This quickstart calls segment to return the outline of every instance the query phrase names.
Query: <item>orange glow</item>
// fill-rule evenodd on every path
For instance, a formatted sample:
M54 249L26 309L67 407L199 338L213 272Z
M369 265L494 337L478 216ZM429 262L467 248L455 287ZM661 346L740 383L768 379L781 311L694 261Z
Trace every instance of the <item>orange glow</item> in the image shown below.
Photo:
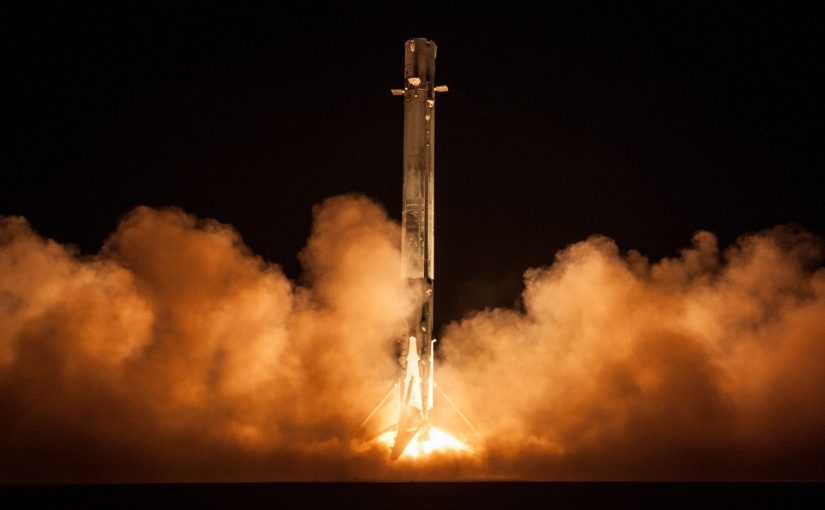
M473 453L474 451L467 444L444 431L435 427L431 427L429 433L429 437L424 439L419 431L407 447L401 456L402 459L416 459L430 454L434 452L460 452ZM382 443L391 449L394 443L396 431L388 431L377 437L377 441Z
M538 480L825 479L825 369L825 274L822 239L785 226L745 236L723 250L711 232L700 232L679 256L652 262L636 251L622 252L614 241L599 235L565 248L546 266L527 270L519 307L480 310L440 331L438 381L450 394L436 397L437 423L426 438L412 437L400 463L391 460L394 430L365 445L359 438L374 435L398 416L398 407L380 404L374 421L355 435L369 408L399 375L394 340L408 333L409 317L420 305L420 290L399 277L399 229L378 206L361 196L331 198L315 209L315 226L299 258L306 272L299 284L288 279L280 268L251 253L233 227L195 217L180 210L141 207L127 215L96 256L88 257L35 233L23 217L0 217L0 423L0 482L235 480L479 480L484 478ZM472 448L443 430L473 436ZM386 402L399 394L397 385L387 393Z

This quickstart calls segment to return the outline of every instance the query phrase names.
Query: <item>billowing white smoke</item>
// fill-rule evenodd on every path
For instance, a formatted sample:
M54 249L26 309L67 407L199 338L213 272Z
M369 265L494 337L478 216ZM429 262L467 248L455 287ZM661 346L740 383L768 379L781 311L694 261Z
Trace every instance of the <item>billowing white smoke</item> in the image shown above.
M700 231L680 257L651 264L637 251L621 256L614 241L598 235L562 250L551 266L525 272L524 311L501 309L481 311L448 328L443 343L448 365L441 372L441 383L455 388L456 398L485 433L491 470L522 477L571 479L820 478L825 476L825 335L825 269L813 270L821 255L820 241L808 234L782 227L741 238L720 256L714 235Z
M525 272L524 310L497 309L477 312L448 327L439 343L446 363L436 369L441 384L483 433L475 456L440 454L414 464L390 462L384 448L351 443L351 433L397 375L393 349L419 294L399 277L399 229L378 206L361 196L331 197L316 208L313 232L300 256L305 272L301 286L287 280L279 268L250 253L232 227L170 209L137 208L126 216L98 254L90 258L35 234L23 218L0 217L0 481L222 480L452 478L823 478L825 467L825 271L815 268L821 252L817 238L783 227L745 237L719 255L713 234L701 231L681 257L652 264L635 251L622 256L611 240L597 236L563 250L552 265ZM459 430L463 425L441 405L440 416Z

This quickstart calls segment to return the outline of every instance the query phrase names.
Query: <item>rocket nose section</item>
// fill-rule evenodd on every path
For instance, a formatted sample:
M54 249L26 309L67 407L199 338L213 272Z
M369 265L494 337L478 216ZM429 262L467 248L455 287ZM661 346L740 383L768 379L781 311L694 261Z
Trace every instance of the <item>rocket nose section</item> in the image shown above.
M424 37L415 37L417 38L412 38L406 41L406 46L408 51L413 52L420 50L421 48L425 46L429 48L431 46L434 51L437 46L434 41Z
M425 86L434 83L435 61L437 50L436 44L431 40L424 38L415 38L407 41L405 45L405 82L409 83L414 87ZM413 78L417 79L417 84L412 84L409 80Z

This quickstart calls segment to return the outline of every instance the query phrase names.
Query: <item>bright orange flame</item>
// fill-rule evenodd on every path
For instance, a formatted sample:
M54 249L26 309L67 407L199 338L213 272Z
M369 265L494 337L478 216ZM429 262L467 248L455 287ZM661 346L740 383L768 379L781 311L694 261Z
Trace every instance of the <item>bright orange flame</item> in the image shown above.
M467 444L444 431L435 427L431 427L427 438L423 438L420 430L402 453L401 458L408 459L416 459L420 457L428 455L434 452L442 452L451 451L471 453L474 451ZM377 437L377 440L391 448L394 444L396 431L388 431Z

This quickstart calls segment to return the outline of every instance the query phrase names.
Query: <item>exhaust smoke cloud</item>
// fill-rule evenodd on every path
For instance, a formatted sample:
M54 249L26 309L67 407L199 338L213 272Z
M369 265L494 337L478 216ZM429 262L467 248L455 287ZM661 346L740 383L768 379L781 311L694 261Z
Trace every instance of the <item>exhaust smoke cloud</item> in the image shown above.
M821 255L821 242L811 235L785 226L743 237L720 254L714 235L699 231L681 256L652 264L636 251L622 257L614 241L597 235L561 251L551 266L526 271L522 312L503 309L481 311L447 328L444 349L448 362L441 372L441 383L455 388L461 404L485 432L489 464L499 471L537 478L582 479L785 479L825 477L825 279L825 270L813 270Z
M651 263L636 251L622 255L612 240L597 236L564 249L549 266L527 270L521 308L478 311L444 329L440 342L439 384L480 430L473 453L437 453L413 461L390 462L385 445L352 441L352 432L396 378L395 344L422 294L399 277L399 229L376 204L360 196L341 196L315 207L313 233L299 256L305 272L300 284L289 281L278 267L251 253L233 228L174 209L137 208L126 216L96 256L85 256L36 234L22 217L0 217L0 478L3 482L420 479L490 478L569 479L825 478L825 271L819 268L821 241L807 232L781 227L743 237L721 252L712 233L699 232L680 257Z

